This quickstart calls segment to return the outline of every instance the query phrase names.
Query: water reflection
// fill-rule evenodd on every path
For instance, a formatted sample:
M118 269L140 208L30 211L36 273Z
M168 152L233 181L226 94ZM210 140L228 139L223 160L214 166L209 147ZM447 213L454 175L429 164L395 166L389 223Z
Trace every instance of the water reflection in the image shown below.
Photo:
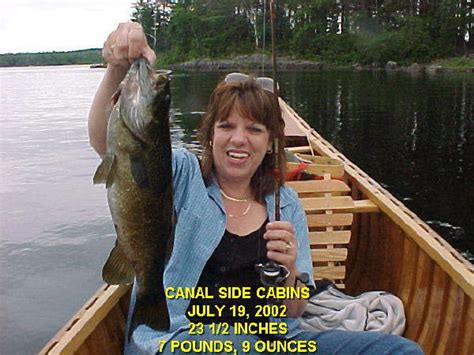
M474 131L473 122L474 78L471 74L434 76L425 75L411 76L405 73L365 72L360 73L337 71L314 75L297 73L290 74L299 85L291 89L290 103L299 107L299 111L319 132L359 166L387 188L425 220L442 221L430 225L473 261L474 239L474 188L471 183L474 176ZM342 84L342 96L337 92ZM450 238L453 233L457 238Z

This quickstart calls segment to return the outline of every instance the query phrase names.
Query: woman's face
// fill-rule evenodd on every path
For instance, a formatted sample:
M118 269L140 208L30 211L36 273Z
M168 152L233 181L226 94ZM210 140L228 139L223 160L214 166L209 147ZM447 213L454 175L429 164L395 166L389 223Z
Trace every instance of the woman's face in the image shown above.
M236 109L234 108L226 119L215 122L213 130L213 144L212 148L214 164L217 176L220 181L225 180L235 182L241 181L250 183L251 178L262 162L268 149L271 147L269 131L264 125L248 118L242 117Z

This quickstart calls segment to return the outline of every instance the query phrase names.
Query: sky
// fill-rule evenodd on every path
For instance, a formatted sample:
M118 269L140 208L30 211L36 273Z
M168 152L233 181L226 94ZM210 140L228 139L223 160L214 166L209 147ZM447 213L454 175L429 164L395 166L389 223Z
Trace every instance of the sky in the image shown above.
M0 5L0 53L36 52L53 51L65 51L92 48L101 48L108 34L117 27L117 23L129 21L134 0L15 0L11 1L1 0Z

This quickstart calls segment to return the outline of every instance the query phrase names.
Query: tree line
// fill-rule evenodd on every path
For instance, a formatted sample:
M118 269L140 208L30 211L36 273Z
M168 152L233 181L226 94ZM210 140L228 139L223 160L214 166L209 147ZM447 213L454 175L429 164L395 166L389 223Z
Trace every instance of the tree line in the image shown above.
M383 64L391 60L403 64L430 62L435 59L465 54L474 50L474 19L473 0L291 0L281 1L276 2L276 39L278 54L300 59L305 59L338 64ZM160 64L168 64L203 58L219 59L244 54L270 52L271 44L269 0L138 0L132 4L132 20L140 22L144 28L150 45L159 53ZM46 65L102 63L99 49L68 52L0 54L0 66Z
M55 52L33 53L17 53L13 54L9 53L5 54L0 54L0 67L23 66L35 66L58 65L88 64L95 63L102 63L101 49L85 49L87 50L82 50L66 52Z
M428 62L434 59L462 54L472 47L474 26L472 0L288 0L276 2L277 14L276 28L277 46L279 53L298 58L325 61L340 64L355 63L383 63L392 60L405 64L416 62ZM223 58L238 54L245 54L270 50L270 25L268 5L269 0L140 0L134 3L132 19L142 24L150 44L161 56L162 63L173 63L200 58ZM466 33L470 35L470 41L465 41Z

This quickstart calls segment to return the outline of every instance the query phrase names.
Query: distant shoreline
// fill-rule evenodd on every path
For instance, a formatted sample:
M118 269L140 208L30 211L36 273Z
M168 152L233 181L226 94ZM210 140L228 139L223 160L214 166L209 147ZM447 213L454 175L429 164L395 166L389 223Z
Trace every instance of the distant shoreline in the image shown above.
M423 72L432 73L438 73L456 71L474 73L474 58L466 58L460 57L444 59L422 64L414 63L408 66L402 66L392 60L382 65L371 64L367 65L356 63L345 65L340 65L307 60L284 57L283 56L277 59L278 70L287 71L314 71L340 69L365 70L375 70L402 71L412 73L419 73ZM167 69L191 71L246 70L259 70L262 66L262 56L253 54L255 55L242 55L227 59L199 59L177 64L170 64L166 66ZM271 59L267 56L264 60L266 70L272 68Z
M401 66L394 62L389 61L383 65L370 64L366 65L355 63L351 65L340 65L286 57L282 56L278 58L278 69L286 71L313 71L337 69L370 70L382 70L437 73L448 71L474 72L474 59L471 54L470 58L458 57L437 60L431 63L414 63L408 66ZM105 68L100 48L87 49L68 51L10 53L0 54L0 67L15 67L81 65L93 68ZM262 67L262 56L258 54L250 54L221 59L213 59L205 58L192 60L182 63L159 65L168 69L190 71L239 70L254 70ZM271 59L267 54L263 59L266 68L271 69Z
M101 49L95 48L87 49L69 51L37 52L38 53L10 53L0 54L0 67L15 67L38 66L72 65L88 65L96 63L102 63Z
M63 67L65 68L69 67L80 68L90 68L92 64L56 64L52 65L47 64L43 65L31 65L11 66L0 66L0 70L5 69L12 69L31 68L31 69L35 68L39 69L40 68Z

